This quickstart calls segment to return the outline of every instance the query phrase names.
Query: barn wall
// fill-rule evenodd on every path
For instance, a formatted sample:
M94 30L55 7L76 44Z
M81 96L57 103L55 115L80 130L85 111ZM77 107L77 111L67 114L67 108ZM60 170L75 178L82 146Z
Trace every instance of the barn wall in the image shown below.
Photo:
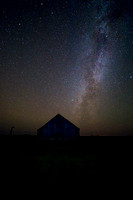
M38 135L39 135L45 138L51 138L60 139L58 138L67 139L74 139L78 134L79 136L79 132L77 128L68 121L63 119L64 118L55 118L48 122L41 130L40 130Z

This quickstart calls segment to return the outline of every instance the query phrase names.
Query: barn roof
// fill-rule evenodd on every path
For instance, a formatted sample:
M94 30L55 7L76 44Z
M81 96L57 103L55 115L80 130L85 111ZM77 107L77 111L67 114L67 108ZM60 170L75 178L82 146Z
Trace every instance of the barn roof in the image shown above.
M81 130L71 122L62 116L63 115L58 114L57 115L47 122L47 123L37 130L37 131L45 127L49 122L54 120L56 118L61 118L66 121L72 125L76 128L76 129Z

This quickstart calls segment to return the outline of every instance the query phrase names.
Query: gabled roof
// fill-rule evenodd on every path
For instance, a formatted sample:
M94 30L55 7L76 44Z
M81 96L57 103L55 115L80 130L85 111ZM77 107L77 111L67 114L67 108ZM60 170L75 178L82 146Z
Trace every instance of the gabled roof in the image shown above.
M48 123L52 121L56 118L61 118L69 123L77 129L80 130L80 129L71 122L62 116L63 115L58 114L57 115L47 122L47 123L37 130L37 131L45 127Z

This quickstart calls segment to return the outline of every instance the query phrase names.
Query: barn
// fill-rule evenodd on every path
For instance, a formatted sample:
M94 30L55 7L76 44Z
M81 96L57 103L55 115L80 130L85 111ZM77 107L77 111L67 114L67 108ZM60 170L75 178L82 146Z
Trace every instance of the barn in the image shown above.
M43 126L37 130L37 135L45 139L49 139L66 140L73 140L78 137L79 137L80 133L80 129L77 127L72 123L68 120L59 114L58 114Z

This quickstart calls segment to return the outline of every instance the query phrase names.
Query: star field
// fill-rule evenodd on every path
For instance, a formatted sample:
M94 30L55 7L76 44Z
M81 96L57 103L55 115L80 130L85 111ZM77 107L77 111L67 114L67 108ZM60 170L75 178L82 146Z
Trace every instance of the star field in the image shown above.
M97 0L87 1L81 0L69 0L65 1L55 0L21 0L19 1L1 1L0 6L0 105L0 130L8 132L11 126L15 126L15 131L18 132L28 131L33 133L55 115L59 113L77 125L81 130L81 135L101 134L100 135L120 134L133 131L133 13L133 6L132 1L128 0Z

